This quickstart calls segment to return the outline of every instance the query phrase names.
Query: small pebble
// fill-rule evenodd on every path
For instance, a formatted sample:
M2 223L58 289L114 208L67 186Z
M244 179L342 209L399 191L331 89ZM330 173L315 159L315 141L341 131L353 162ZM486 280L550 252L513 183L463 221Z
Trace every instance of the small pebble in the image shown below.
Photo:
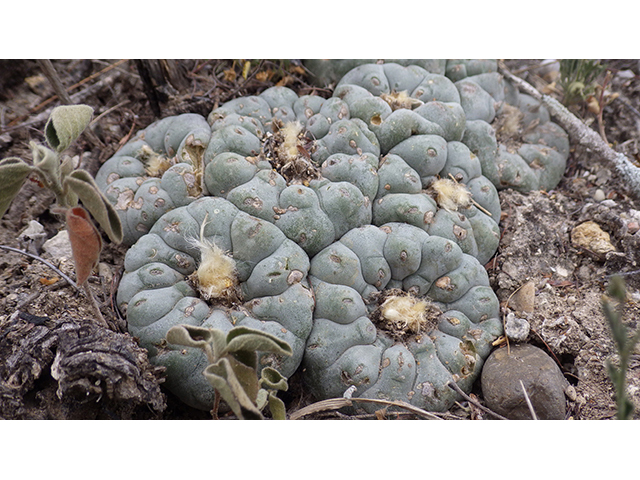
M577 270L576 274L579 280L583 282L587 282L592 280L592 273L589 267L585 265L583 265Z
M99 262L97 267L98 273L99 276L103 278L105 283L110 284L113 278L113 274L108 264L103 262Z
M19 234L18 239L21 247L28 252L33 254L38 255L46 239L47 235L42 224L41 224L35 220L31 220L26 228Z
M623 79L632 79L634 78L636 74L632 70L626 69L628 70L621 70L616 73L616 77Z
M522 382L538 419L564 419L566 410L565 391L569 385L559 368L552 358L539 348L529 344L522 344L497 349L489 356L482 370L481 381L483 396L487 407L497 413L510 419L532 419L531 414L526 402L520 381Z
M19 296L15 293L11 293L5 297L5 302L7 307L10 307L16 305L18 301Z
M632 235L639 231L640 229L640 224L636 221L632 221L627 224L628 229L628 233Z
M51 257L58 259L72 259L73 257L68 233L66 230L62 230L57 234L43 244L43 250L51 255Z
M509 301L509 305L517 312L522 312L531 313L534 311L535 297L535 282L531 281L528 281L517 290L512 296Z
M596 188L594 195L593 194L593 199L598 202L601 202L606 199L606 196L603 190L599 188L597 190Z
M513 312L509 312L506 317L505 322L505 333L509 339L515 342L522 342L526 341L530 331L530 325L528 321L522 318L517 317Z
M603 185L610 181L611 177L611 171L605 168L599 170L596 174L596 180L595 182L597 186Z
M574 401L576 401L577 397L577 393L574 386L570 385L568 385L565 389L565 394L569 400Z

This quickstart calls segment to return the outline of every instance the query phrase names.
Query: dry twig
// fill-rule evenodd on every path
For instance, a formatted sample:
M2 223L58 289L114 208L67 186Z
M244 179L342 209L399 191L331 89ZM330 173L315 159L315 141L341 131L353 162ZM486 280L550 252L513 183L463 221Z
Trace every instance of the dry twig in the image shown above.
M544 95L527 82L511 73L506 67L503 62L499 62L499 71L503 75L523 92L542 102L554 118L569 134L574 142L578 143L597 154L606 161L614 166L626 183L630 194L640 200L640 168L636 167L625 155L612 149L596 132L588 127L557 100L548 95Z
M88 98L95 94L102 89L110 86L121 76L121 72L117 70L101 79L95 83L76 93L71 96L72 104L76 104L83 103ZM13 120L4 128L0 132L0 134L18 130L22 128L43 123L47 121L50 116L51 112L54 107L48 109L31 118L31 120L21 123L29 117L27 116L19 117ZM46 100L31 110L35 112L57 99L56 95ZM84 81L82 81L67 89L67 92L84 83ZM99 74L111 69L103 69ZM85 80L97 76L95 74Z
M51 84L58 97L64 104L71 105L72 103L71 99L68 93L64 87L60 78L52 63L50 59L39 59L37 61L41 68L43 72Z
M526 402L532 416L533 421L534 420L538 420L538 418L533 407L533 406L527 393L524 385L522 381L523 380L519 380L525 399Z
M3 249L14 252L19 253L39 261L46 265L53 270L78 291L81 291L80 287L69 277L52 264L44 259L40 257L16 248L11 247L3 245L0 245L0 249Z
M448 382L448 386L454 390L469 402L471 403L485 412L488 413L496 418L503 420L507 420L507 418L500 415L494 412L472 398L463 391L460 388L455 382Z

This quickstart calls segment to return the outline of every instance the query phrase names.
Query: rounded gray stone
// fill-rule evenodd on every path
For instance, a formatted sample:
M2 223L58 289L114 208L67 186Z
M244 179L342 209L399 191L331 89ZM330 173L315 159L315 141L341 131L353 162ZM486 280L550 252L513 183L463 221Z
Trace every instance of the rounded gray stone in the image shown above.
M525 342L530 332L530 325L528 321L515 315L513 312L509 312L506 317L505 326L505 333L509 339L518 342Z
M569 384L553 359L542 350L530 344L522 344L497 349L490 355L485 364L481 376L481 385L486 406L492 410L510 419L532 419L531 414L524 395L520 381L522 382L538 419L564 419L566 406L565 391Z

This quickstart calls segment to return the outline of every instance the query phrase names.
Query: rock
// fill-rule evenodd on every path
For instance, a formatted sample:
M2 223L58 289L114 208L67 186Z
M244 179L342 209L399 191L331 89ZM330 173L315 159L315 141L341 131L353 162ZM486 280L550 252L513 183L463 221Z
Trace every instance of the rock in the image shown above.
M606 196L603 190L599 188L597 189L596 189L593 195L593 199L598 202L605 200Z
M505 333L510 340L517 342L522 342L526 341L530 331L530 325L528 321L522 318L517 317L513 312L507 313L505 324Z
M56 235L44 243L43 250L51 255L51 257L58 259L72 259L73 257L68 233L66 230L62 230Z
M513 294L509 301L509 305L517 312L522 312L531 313L534 311L535 297L535 282L531 281L528 281Z
M35 255L38 255L46 239L47 234L42 224L41 224L35 220L31 220L26 228L19 234L18 239L21 247L26 251Z
M604 232L598 224L592 221L587 221L575 227L571 233L571 241L574 246L581 247L597 254L603 255L611 251L616 251L615 247L611 243L609 233Z
M529 344L522 344L496 350L490 355L485 364L481 375L481 382L484 399L488 408L510 419L531 419L532 417L520 384L522 382L538 419L564 419L566 406L565 390L569 385L556 363L542 350Z

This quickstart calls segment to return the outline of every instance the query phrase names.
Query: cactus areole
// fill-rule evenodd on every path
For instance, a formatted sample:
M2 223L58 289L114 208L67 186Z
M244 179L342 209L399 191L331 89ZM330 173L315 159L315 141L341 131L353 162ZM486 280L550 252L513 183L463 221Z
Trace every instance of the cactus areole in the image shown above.
M313 95L300 96L286 87L273 87L256 96L236 98L213 110L206 119L194 113L165 118L142 130L99 169L96 182L117 211L123 224L124 242L132 246L125 256L125 271L118 290L118 307L126 313L129 330L149 352L150 360L167 368L167 387L189 405L209 411L215 394L202 374L207 362L202 352L185 350L167 343L166 332L175 325L185 324L229 330L238 324L263 330L290 343L292 356L262 355L259 361L288 377L299 369L316 399L340 396L354 385L354 396L406 401L429 410L447 410L458 397L447 385L451 380L468 392L495 340L502 332L498 303L483 266L498 248L500 208L496 187L484 174L481 160L465 142L469 116L487 116L497 103L477 82L463 88L447 77L416 66L385 65L361 65L345 75L329 99Z

